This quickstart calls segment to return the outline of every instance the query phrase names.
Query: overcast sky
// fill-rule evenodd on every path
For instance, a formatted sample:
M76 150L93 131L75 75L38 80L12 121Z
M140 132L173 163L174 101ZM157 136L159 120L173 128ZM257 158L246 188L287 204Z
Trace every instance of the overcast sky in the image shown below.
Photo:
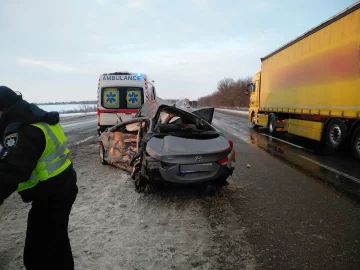
M24 98L32 102L83 100L96 100L98 77L102 73L126 70L148 74L155 82L158 94L162 98L184 98L195 99L215 91L219 80L228 77L236 79L253 75L260 67L260 58L314 26L334 15L355 2L354 0L181 0L0 0L0 83L23 93Z

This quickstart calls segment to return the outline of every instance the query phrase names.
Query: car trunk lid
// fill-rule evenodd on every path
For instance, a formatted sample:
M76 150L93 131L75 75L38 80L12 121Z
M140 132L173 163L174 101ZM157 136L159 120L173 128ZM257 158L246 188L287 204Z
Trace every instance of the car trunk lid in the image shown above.
M147 144L146 151L153 157L167 163L190 164L199 164L213 162L217 161L227 156L231 152L229 141L223 136L214 137L214 136L209 139L196 139L173 136L168 135L161 138L155 137L151 138Z

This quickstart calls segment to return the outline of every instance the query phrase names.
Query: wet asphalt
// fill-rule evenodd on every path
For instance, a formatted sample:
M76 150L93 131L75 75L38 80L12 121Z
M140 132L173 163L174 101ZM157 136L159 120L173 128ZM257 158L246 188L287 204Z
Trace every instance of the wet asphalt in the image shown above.
M232 206L238 214L247 229L246 238L253 247L253 251L256 258L258 269L360 269L360 209L357 197L359 187L350 179L333 171L343 173L356 178L360 178L359 163L349 157L347 153L334 154L323 151L318 152L318 145L308 141L282 134L278 138L305 148L301 149L270 137L265 130L253 131L246 118L216 113L213 124L233 140L236 151L237 167L230 185L242 186L240 194L230 194Z
M213 199L207 199L208 203L201 205L201 211L208 214L209 226L201 225L198 232L200 242L207 229L213 242L217 243L223 253L221 259L217 260L217 266L207 268L204 264L193 264L194 269L240 269L244 268L267 269L360 269L360 206L358 198L359 190L356 180L360 178L359 162L352 159L346 151L342 153L329 153L314 142L283 134L273 138L263 129L254 132L246 118L216 113L212 124L233 140L236 152L237 166L227 186ZM70 125L72 120L66 121L68 130L64 129L72 142L94 135L93 124L90 117L80 129L78 125ZM177 204L190 213L193 210L188 198L184 198L175 193ZM243 257L247 256L253 259L251 264L239 264ZM163 208L164 214L168 211L170 216L172 210ZM148 203L150 212L153 197ZM157 200L164 200L163 194ZM169 191L167 198L174 192ZM204 261L211 261L204 257ZM174 236L179 237L175 231ZM189 246L193 243L189 240Z
M285 133L279 133L271 136L266 128L261 128L257 130L253 129L245 116L234 116L217 112L214 117L213 124L227 135L234 136L243 141L260 150L265 152L281 161L289 166L297 168L301 172L337 189L338 192L344 193L356 200L360 200L360 162L352 157L350 151L346 148L339 152L331 151L323 145L315 141Z

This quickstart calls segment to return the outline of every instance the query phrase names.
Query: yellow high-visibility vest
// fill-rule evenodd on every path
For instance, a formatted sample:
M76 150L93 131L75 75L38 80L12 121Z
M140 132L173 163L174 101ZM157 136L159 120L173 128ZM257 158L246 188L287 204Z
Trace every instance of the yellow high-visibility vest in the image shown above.
M60 125L61 124L51 125L44 123L31 124L41 129L45 136L46 142L46 146L40 158L37 163L36 167L33 171L28 181L18 184L17 192L32 188L37 185L40 181L44 181L57 175L58 175L68 168L71 162L68 158L69 150L66 146L66 137Z

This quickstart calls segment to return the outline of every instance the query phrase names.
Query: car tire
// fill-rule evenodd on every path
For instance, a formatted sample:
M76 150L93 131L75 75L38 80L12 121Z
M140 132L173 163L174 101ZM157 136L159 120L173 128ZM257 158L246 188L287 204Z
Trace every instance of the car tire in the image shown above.
M269 132L271 135L275 135L277 133L276 130L276 121L277 119L275 115L273 114L271 114L269 120Z
M135 185L135 190L139 193L143 192L147 186L148 182L143 176L142 178L141 172L137 172L135 175L135 181L134 179Z
M108 165L108 164L105 159L104 156L105 158L105 151L104 147L102 143L100 143L99 147L100 163L103 165Z
M341 119L334 119L332 120L331 120L327 127L326 136L326 141L328 145L331 149L337 150L341 149L344 145L346 141L348 134L347 126L344 123Z
M352 154L353 154L355 158L360 159L360 127L358 127L355 131L352 137L351 144L351 148Z

